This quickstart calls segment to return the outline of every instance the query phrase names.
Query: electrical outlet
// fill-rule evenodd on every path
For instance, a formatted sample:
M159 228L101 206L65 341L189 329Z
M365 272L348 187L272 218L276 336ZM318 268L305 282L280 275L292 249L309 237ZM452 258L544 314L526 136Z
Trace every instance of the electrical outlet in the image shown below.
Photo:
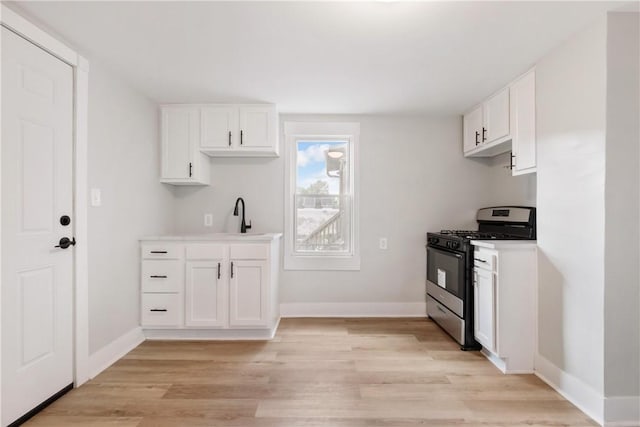
M381 237L383 238L379 238L379 249L383 250L387 250L388 248L388 242L386 237Z
M213 225L213 215L210 213L208 213L204 215L204 226L207 227L212 227Z

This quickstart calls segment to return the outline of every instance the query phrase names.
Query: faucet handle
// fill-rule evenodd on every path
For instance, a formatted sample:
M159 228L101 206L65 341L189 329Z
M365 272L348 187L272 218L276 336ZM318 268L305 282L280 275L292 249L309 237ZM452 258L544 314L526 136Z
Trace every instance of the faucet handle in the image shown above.
M251 221L252 220L250 220L248 225L245 225L245 229L250 229L252 228Z

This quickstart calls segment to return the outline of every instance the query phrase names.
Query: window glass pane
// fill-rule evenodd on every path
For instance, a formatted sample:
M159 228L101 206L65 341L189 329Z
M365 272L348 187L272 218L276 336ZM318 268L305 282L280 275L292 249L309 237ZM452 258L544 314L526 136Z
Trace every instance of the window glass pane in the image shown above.
M350 207L351 193L349 175L349 152L348 141L305 141L301 140L296 142L296 180L295 207L295 251L301 254L307 253L317 255L323 253L330 254L342 254L351 252L351 211Z

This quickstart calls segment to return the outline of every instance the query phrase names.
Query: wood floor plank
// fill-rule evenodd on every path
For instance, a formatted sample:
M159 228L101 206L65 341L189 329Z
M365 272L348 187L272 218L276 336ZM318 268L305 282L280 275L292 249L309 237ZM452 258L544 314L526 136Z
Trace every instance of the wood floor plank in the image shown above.
M103 417L70 416L62 415L64 416L50 415L44 416L40 415L23 424L28 427L137 427L143 419L142 417L111 417L107 416Z
M478 352L462 352L454 341L431 321L419 318L387 319L309 319L283 319L275 338L270 341L146 341L88 383L62 397L31 420L27 425L39 426L154 427L174 426L209 427L360 427L457 426L493 427L556 426L588 427L596 424L534 375L503 375Z
M499 401L516 401L530 399L539 400L563 400L560 395L552 390L530 387L486 387L482 386L470 387L466 385L420 384L369 384L360 386L361 397L371 399L387 399L391 396L396 399L419 400L458 400Z
M354 418L419 418L432 421L443 420L462 420L470 417L472 413L462 401L447 401L434 403L425 401L419 402L414 401L389 399L385 400L366 399L352 400L274 400L261 400L256 413L256 417L295 417Z
M183 399L198 398L211 399L222 398L245 399L309 399L320 398L343 399L360 399L360 390L357 384L315 383L272 383L263 385L204 385L182 384L172 386L164 396L164 399Z

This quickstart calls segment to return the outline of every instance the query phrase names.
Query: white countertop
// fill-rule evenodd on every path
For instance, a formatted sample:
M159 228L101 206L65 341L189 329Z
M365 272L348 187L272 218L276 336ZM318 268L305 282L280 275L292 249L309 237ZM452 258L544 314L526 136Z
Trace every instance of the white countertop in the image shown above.
M537 247L537 240L491 240L471 240L471 244L475 246L482 247L490 249L511 248L522 248Z
M142 237L138 240L143 241L182 241L186 242L203 241L226 241L249 242L263 242L278 239L282 236L282 233L207 233L209 234L173 235L149 236Z

